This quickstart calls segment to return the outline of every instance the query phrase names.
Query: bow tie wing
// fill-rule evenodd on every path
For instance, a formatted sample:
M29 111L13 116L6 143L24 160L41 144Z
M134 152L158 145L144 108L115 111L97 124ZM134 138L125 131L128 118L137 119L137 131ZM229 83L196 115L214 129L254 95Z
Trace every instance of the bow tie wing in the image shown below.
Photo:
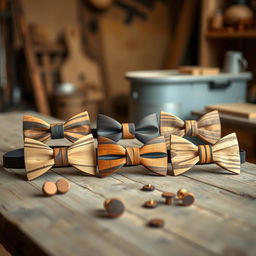
M24 156L26 172L28 180L31 180L36 178L44 174L45 173L54 166L54 162L53 151L49 146L39 141L31 139L32 138L25 138L24 147Z
M167 174L168 161L166 144L163 136L162 136L149 140L140 150L140 160L141 164L151 171L159 175L163 176Z
M136 124L135 129L135 137L142 142L145 143L151 139L158 137L159 137L159 128L157 116L155 113L145 117Z
M122 126L119 122L112 118L101 114L98 115L97 124L97 132L99 138L101 136L106 137L112 139L110 140L119 141L122 137Z
M74 116L64 123L64 132L65 138L72 142L74 142L81 138L82 137L90 133L90 122L89 115L87 111L85 111L81 113Z
M34 139L40 141L46 141L51 137L50 130L50 124L39 118L28 115L24 115L23 120L23 132L24 138L29 138Z
M220 139L213 147L213 161L219 166L227 170L236 174L240 174L240 158L238 141L235 133L232 133Z
M185 133L184 127L185 125L184 121L174 115L170 114L166 112L161 112L160 115L160 134L165 137L167 148L170 148L170 136L172 135L176 135L182 137L186 134Z
M104 177L109 175L115 172L126 164L126 152L125 148L120 145L117 144L113 141L107 138L103 137L99 137L98 140L98 163L99 175L100 177Z
M198 136L205 141L210 142L208 143L215 144L221 137L221 125L218 111L214 110L216 111L212 111L202 116L198 121Z
M192 168L199 160L198 153L198 148L194 144L187 140L181 137L175 135L171 135L170 143L171 159L172 166L174 175L176 176L185 172Z
M75 142L69 147L68 152L68 160L70 165L81 171L92 175L96 175L96 152L95 143L92 135L88 134Z

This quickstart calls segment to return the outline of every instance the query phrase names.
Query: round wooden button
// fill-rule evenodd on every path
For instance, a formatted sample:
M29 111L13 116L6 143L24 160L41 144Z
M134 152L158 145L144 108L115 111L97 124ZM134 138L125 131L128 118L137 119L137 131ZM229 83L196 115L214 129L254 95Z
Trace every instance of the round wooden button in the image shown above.
M183 201L182 205L183 203L183 206L189 206L193 204L195 200L195 197L193 193L188 193L183 197L182 201Z
M146 201L143 206L147 208L156 208L158 204L156 201L151 199L151 200Z
M155 219L151 219L148 223L148 224L150 227L161 228L164 226L164 220L159 218L153 218Z
M177 195L175 193L169 192L163 192L162 195L162 197L166 199L165 202L165 204L170 205L172 204L172 199Z
M56 184L58 193L62 193L61 194L68 192L70 188L70 186L69 182L65 179L61 178L62 179L57 180Z
M55 195L57 192L57 187L55 183L50 181L46 181L43 185L42 189L44 194L50 196Z
M144 185L142 188L143 191L149 191L147 192L151 191L154 191L155 189L155 187L151 184L146 184L148 185Z
M105 200L104 205L105 208L109 216L109 217L114 218L120 217L123 213L125 209L124 203L118 198L111 198L113 199L109 199Z

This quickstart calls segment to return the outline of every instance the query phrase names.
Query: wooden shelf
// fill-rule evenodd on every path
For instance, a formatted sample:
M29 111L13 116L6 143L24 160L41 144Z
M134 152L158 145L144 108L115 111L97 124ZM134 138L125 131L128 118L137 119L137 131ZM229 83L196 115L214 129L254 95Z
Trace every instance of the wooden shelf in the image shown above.
M236 31L232 32L222 31L214 31L206 32L205 35L208 38L220 38L218 39L225 38L235 38L239 39L244 38L256 38L256 30L249 30L245 31Z

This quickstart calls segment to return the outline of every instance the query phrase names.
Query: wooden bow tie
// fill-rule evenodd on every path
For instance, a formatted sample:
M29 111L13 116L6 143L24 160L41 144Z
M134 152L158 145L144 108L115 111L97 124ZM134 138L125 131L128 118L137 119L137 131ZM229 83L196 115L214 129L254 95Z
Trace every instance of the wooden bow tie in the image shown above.
M47 171L53 167L57 167L72 166L81 171L89 174L96 175L96 151L93 136L90 134L81 138L74 143L69 147L56 147L52 148L45 144L39 141L34 140L30 138L25 138L24 149L24 155L25 167L28 180L31 180L40 176L47 172Z
M184 121L174 115L164 112L160 112L160 132L165 138L168 149L170 146L170 136L175 135L183 137L184 136L197 136L207 142L211 144L215 144L221 137L221 127L219 115L218 111L212 111L202 116L198 121L194 120L186 120Z
M156 114L152 114L147 116L140 121L136 124L132 123L123 123L121 124L113 118L100 114L99 113L97 121L97 129L98 137L102 136L110 139L117 142L121 139L131 139L136 138L142 142L145 143L151 139L159 136L159 127L157 118Z
M23 120L23 130L24 138L29 138L34 139L40 141L46 141L51 138L54 139L65 138L72 142L73 142L90 133L90 122L88 113L86 111L81 113L74 116L64 123L60 123L50 124L43 120L39 118L28 115L24 115Z
M141 164L149 170L159 175L163 176L167 174L167 161L168 163L167 154L167 150L165 142L164 137L161 136L148 141L145 145L140 148L136 147L128 147L126 148L105 137L99 137L98 142L98 162L99 176L104 177L109 175L115 172L119 169L125 165L137 165Z
M233 173L238 174L240 173L240 156L238 143L237 138L235 133L232 133L222 138L214 145L201 145L197 146L185 139L181 137L175 135L171 135L171 143L170 147L171 155L171 161L174 175L178 175L183 173L190 169L197 163L214 163L223 168Z

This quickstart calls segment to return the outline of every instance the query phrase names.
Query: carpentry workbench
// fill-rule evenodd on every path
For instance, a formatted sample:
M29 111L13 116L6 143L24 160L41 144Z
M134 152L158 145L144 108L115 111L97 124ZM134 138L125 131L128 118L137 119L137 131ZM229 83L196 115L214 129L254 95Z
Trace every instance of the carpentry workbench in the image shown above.
M234 175L227 172L214 165L196 166L191 170L180 176L154 177L144 167L124 167L114 175L104 178L98 178L87 176L72 168L63 168L53 169L39 178L29 182L25 180L25 170L1 169L0 174L0 241L13 255L57 255L68 256L73 255L109 255L113 256L122 255L193 255L197 256L206 255L245 256L256 255L256 182L256 165L245 162L242 166L240 175ZM23 146L22 131L22 117L24 113L7 113L0 115L0 142L1 162L3 153ZM183 187L195 194L195 203L189 207L164 205L164 199L160 197L163 191L175 192ZM46 180L55 181L61 177L65 177L71 184L70 190L67 194L50 197L43 196L41 188ZM113 197L119 197L125 202L126 212L118 219L106 218L103 206L104 199ZM147 226L148 220L155 217L165 219L165 228L151 228ZM141 204L150 199L159 201L158 207L154 209L144 209ZM143 185L150 183L157 188L152 192L144 192L140 190ZM52 122L53 118L44 119Z

